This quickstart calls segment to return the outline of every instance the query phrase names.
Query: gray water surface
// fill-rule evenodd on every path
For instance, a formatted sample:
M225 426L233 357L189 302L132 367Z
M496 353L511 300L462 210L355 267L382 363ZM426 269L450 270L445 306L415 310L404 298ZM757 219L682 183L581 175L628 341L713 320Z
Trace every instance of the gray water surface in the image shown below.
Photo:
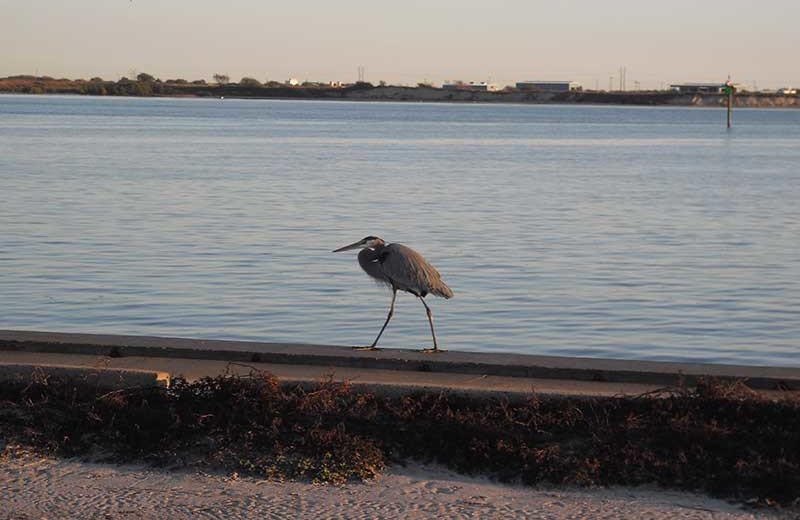
M371 283L358 267L354 253L331 254L331 250L371 234L414 247L435 264L456 295L451 301L430 298L441 346L448 349L661 360L689 360L800 367L800 110L735 110L733 131L725 131L723 109L179 99L146 99L0 95L0 328L136 334L341 344L369 344L385 319L391 293ZM431 341L423 305L403 294L381 345L405 348L427 347Z

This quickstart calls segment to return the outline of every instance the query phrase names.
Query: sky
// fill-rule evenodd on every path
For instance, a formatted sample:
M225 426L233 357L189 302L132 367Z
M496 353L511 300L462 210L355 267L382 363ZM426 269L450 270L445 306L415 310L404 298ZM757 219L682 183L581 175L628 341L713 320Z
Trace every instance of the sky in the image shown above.
M574 1L566 0L408 0L391 2L383 0L309 0L278 2L259 0L0 0L0 76L34 74L58 77L115 79L144 71L159 78L210 79L216 73L228 75L234 81L246 76L264 80L355 81L361 65L367 81L414 85L422 81L491 81L504 86L522 80L576 80L588 88L619 87L619 67L625 67L627 87L660 88L676 82L724 81L730 73L733 81L761 89L800 86L800 28L800 3L795 0L704 2L677 0L656 3L639 0Z

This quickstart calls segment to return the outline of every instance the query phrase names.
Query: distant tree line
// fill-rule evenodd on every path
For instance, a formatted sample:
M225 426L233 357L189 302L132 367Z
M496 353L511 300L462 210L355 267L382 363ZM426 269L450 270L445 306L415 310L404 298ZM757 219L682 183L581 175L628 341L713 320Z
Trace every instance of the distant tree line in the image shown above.
M301 85L292 85L288 83L266 79L264 83L253 77L244 77L238 82L231 82L229 75L221 73L213 73L214 84L207 84L205 80L197 80L191 81L181 78L162 80L149 73L140 72L132 79L124 76L117 81L105 80L100 77L93 77L89 80L81 79L54 78L49 76L17 75L0 78L0 92L31 93L35 94L54 93L63 94L67 93L105 96L145 96L179 95L185 93L192 95L215 95L214 89L225 89L228 93L231 89L244 88L251 92L255 89L326 89L344 87L356 89L368 89L374 86L368 82L357 82L353 84L346 84L304 81ZM381 87L387 84L381 80Z
M0 78L0 91L7 92L40 94L49 93L70 93L90 95L133 96L154 96L176 94L170 86L207 86L206 80L188 81L184 79L170 79L163 81L147 73L138 73L135 79L123 77L117 81L104 80L100 77L93 77L89 80L79 79L73 80L65 78L57 79L47 76L17 75Z

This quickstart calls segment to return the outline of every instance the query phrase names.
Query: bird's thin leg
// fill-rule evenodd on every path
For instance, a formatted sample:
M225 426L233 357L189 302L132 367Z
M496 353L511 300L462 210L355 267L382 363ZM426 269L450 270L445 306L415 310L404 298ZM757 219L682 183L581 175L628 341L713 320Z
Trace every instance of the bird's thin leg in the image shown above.
M433 321L432 312L428 305L425 302L423 297L419 297L420 301L422 302L425 307L431 330L433 341L433 349L424 349L420 352L429 353L436 353L441 351L438 348L435 333Z
M393 294L389 311L385 322L379 333L372 344L367 347L354 347L354 349L359 350L374 350L378 348L376 346L382 334L386 328L393 315L394 311L394 307L396 298L397 290L393 288Z

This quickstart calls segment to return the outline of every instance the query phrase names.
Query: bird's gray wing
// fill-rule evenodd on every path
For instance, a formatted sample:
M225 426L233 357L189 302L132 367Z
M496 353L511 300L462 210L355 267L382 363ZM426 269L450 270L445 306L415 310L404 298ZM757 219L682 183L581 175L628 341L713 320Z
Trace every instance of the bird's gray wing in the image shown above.
M438 272L424 257L412 249L400 244L388 244L381 253L378 260L381 270L387 278L391 280L400 290L407 290L422 295L433 292L441 292L444 285Z

